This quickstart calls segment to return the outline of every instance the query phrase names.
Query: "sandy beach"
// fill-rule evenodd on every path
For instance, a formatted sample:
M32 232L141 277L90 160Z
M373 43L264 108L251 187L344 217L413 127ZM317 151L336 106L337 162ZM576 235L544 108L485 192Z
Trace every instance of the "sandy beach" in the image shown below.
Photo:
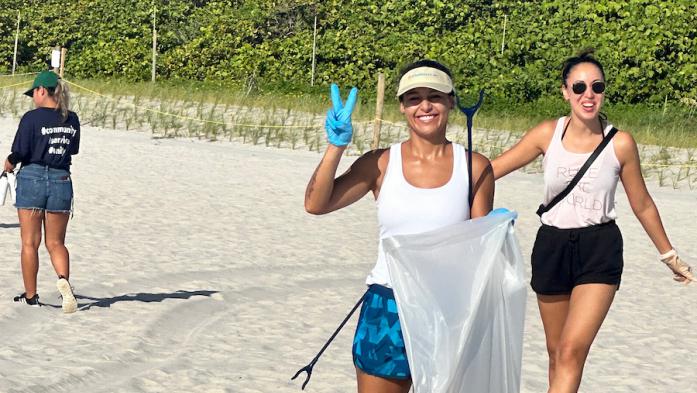
M377 246L376 208L370 195L343 211L320 217L308 215L303 208L304 187L321 156L315 152L183 139L153 139L149 133L84 127L80 154L74 158L75 213L68 229L67 245L71 254L71 276L80 309L70 316L62 313L52 267L45 248L40 249L39 293L45 306L39 309L13 304L12 297L23 292L19 267L20 241L16 209L0 205L0 393L29 392L299 392L303 380L289 381L294 372L309 362L364 291L364 279L374 263ZM639 224L620 188L617 198L618 223L624 235L625 271L620 291L591 351L585 371L581 392L682 393L697 392L697 283L687 287L674 282ZM649 184L672 242L690 264L697 265L697 191L671 189ZM517 232L530 276L529 256L539 221L534 213L542 195L542 175L515 173L497 182L496 205L518 211ZM317 364L306 392L355 392L355 380L351 357L351 342L355 325L355 315ZM547 359L542 328L533 293L528 291L521 392L545 392ZM19 120L0 118L0 156L7 156ZM341 167L345 169L355 157L346 157Z

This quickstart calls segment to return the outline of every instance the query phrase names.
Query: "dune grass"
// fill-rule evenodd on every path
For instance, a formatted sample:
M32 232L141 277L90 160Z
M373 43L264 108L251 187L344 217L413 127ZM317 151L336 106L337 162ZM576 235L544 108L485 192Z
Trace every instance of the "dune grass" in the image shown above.
M225 83L184 81L132 82L116 79L94 80L74 80L66 78L71 83L72 107L80 116L83 124L104 128L151 131L155 138L190 137L205 140L231 140L274 147L322 151L326 143L323 126L325 113L331 104L326 86L308 87L299 90L272 86L240 86ZM684 184L697 189L697 103L689 100L678 102L665 102L661 107L644 104L632 105L606 103L604 110L611 122L621 129L630 131L638 142L645 176L656 179L661 185L677 187ZM559 96L526 103L512 102L488 96L475 119L474 148L492 159L515 143L525 131L544 119L555 118L568 113L568 105ZM372 148L375 106L375 92L361 92L354 114L354 138L346 154L360 154ZM395 96L386 91L380 139L382 147L403 139L409 134ZM0 89L0 114L18 117L33 106L31 100L21 94L26 87ZM465 116L456 112L450 118L449 138L462 144L466 141ZM0 87L25 81L30 86L30 77L0 79ZM539 172L542 164L537 160L524 169L529 172ZM476 98L464 96L463 105L469 105Z

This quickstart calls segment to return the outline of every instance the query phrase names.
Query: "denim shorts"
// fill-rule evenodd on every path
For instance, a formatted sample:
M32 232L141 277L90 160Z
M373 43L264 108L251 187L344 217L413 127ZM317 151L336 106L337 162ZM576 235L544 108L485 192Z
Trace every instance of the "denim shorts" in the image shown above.
M16 197L15 207L19 209L27 209L61 213L68 213L72 211L73 189L69 171L62 169L49 168L49 167L36 164L30 164L21 168L17 176Z
M392 289L378 285L370 285L369 289L364 298L354 339L353 348L353 358L355 366L370 375L386 378L397 379L407 379L411 377L405 346L395 300Z

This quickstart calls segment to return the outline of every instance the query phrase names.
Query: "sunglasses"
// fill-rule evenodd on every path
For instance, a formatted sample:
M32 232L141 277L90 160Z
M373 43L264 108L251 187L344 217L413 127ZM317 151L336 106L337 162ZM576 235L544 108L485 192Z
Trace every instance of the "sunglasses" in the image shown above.
M576 94L581 94L585 92L587 88L587 84L583 81L578 81L573 83L572 87L572 91ZM594 93L598 94L602 94L605 90L605 82L600 81L596 81L591 84L591 88Z

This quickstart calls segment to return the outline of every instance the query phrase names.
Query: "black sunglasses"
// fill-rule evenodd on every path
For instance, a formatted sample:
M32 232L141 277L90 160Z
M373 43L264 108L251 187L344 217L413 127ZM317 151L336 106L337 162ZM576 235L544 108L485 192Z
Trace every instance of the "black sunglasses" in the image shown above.
M572 91L576 94L581 94L585 92L587 88L587 84L583 81L578 81L573 83L572 87ZM591 88L594 93L598 94L602 94L605 90L605 82L600 81L596 81L591 84Z

